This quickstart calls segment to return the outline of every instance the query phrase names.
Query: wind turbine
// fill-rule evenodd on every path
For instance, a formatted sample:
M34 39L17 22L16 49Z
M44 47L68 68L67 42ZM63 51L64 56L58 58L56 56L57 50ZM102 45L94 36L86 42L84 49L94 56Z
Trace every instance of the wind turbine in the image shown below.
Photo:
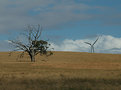
M98 40L100 38L98 37L94 42L93 44L92 42L92 44L88 42L83 42L91 46L91 53L94 53L94 46Z

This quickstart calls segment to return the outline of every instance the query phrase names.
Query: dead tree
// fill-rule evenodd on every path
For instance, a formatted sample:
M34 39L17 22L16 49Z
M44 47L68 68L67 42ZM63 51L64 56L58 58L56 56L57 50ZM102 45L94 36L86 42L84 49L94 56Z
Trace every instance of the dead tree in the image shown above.
M43 40L42 41L40 37L42 32L42 26L41 28L39 24L38 26L29 25L28 24L27 31L26 33L23 33L24 38L28 39L27 40L26 43L27 41L26 45L24 42L17 40L10 40L11 44L16 48L16 51L21 50L23 51L21 55L23 55L25 51L26 52L27 52L30 57L31 61L31 62L35 62L35 57L37 54L44 55L48 56L54 54L52 52L48 50L50 45L48 42L48 41Z

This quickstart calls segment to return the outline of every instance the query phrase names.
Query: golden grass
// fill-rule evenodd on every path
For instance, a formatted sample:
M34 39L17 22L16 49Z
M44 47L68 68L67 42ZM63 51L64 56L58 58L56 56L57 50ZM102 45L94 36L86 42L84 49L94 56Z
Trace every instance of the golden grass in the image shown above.
M30 56L25 55L24 58L20 58L19 60L16 60L17 56L21 53L20 52L16 52L9 56L8 52L1 52L0 55L0 90L99 90L97 89L104 90L121 90L121 55L119 54L97 54L73 52L54 52L54 55L53 55L49 57L39 56L39 54L36 58L36 62L35 63L31 63L29 57Z

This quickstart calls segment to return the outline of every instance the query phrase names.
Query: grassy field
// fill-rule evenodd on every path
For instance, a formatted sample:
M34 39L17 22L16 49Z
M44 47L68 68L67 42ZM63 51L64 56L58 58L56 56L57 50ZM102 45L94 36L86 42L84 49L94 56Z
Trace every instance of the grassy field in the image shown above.
M68 52L54 52L54 55L51 56L47 58L43 56L38 56L36 57L36 61L35 63L31 63L29 57L30 56L25 55L25 57L20 59L16 59L19 54L19 52L13 53L12 56L9 56L8 52L1 52L0 55L0 90L121 90L121 55L115 54L92 54L88 53Z

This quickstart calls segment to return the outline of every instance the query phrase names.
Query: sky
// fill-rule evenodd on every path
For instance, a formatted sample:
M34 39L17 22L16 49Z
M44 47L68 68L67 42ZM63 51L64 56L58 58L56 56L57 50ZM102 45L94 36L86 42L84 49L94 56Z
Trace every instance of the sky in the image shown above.
M98 53L121 53L121 0L0 0L0 51L8 51L12 49L9 45L8 40L16 38L19 34L25 30L27 25L35 25L39 24L43 26L42 38L46 40L48 39L55 51L65 51L84 52L89 52L91 47L83 42L88 42L92 43L96 40L97 36L101 36L97 42L94 47L95 47L95 52Z

